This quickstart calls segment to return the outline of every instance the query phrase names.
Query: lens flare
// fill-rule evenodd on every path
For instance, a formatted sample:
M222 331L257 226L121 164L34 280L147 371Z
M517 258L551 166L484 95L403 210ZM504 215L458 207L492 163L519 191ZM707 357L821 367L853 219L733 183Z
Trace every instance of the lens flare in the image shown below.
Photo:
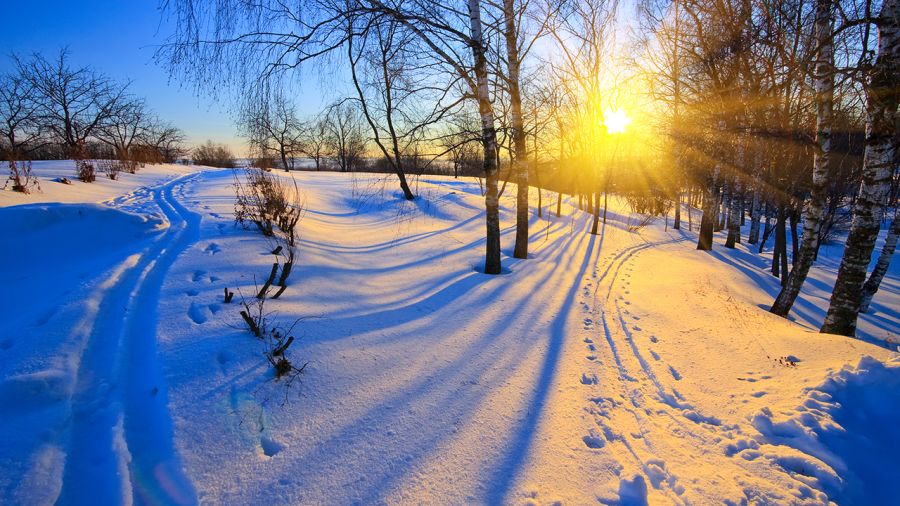
M604 111L603 123L607 130L607 134L615 134L624 133L627 126L631 123L631 119L623 109L619 108L614 111L612 110L608 110Z

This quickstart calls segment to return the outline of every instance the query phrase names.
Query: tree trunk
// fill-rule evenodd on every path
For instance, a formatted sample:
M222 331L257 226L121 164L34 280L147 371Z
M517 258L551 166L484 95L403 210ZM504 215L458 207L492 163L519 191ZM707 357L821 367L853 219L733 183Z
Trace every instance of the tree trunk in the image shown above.
M718 188L714 175L708 186L703 202L703 213L701 219L697 248L699 250L711 250L712 248L715 223L718 219L717 215L719 195Z
M870 304L882 281L888 269L890 262L895 250L900 232L900 207L895 210L894 217L883 247L880 253L874 269L863 287L863 294L860 306L860 311L864 313L868 312Z
M771 225L771 214L769 210L769 205L767 201L764 206L763 213L765 217L763 236L759 244L758 253L762 253L767 242L770 236L773 229Z
M516 234L514 252L514 258L527 259L529 226L528 208L529 202L529 180L526 136L522 114L522 104L519 79L520 67L520 62L514 0L503 0L504 22L504 32L507 54L508 86L510 105L511 134L514 142L515 154L513 161L516 176L517 188L516 221Z
M797 262L799 251L798 222L799 214L796 209L792 209L789 215L790 221L790 229L792 240L792 246L791 267L792 271Z
M725 245L726 248L734 249L736 244L740 242L740 215L742 211L741 199L738 198L738 183L736 179L732 182L731 197L729 200L728 227L728 233Z
M593 215L593 219L591 233L592 235L596 235L598 233L599 223L599 192L594 192L591 197L592 198L591 211Z
M488 71L482 31L480 4L478 0L468 0L469 17L472 40L471 50L473 54L476 83L475 91L478 102L482 133L483 163L486 185L485 196L486 218L486 246L484 272L488 274L500 274L501 268L498 182L497 157L497 142L493 108L490 100Z
M878 56L873 67L867 92L866 142L863 165L862 183L855 203L851 228L826 317L821 332L851 336L855 334L858 315L860 309L867 270L879 231L880 220L890 189L894 169L893 160L893 151L896 147L898 94L897 84L900 80L900 29L897 22L899 0L886 0L882 6L879 29Z
M680 229L681 215L681 191L680 187L676 193L675 206L675 211L673 225L672 229L678 230Z
M760 204L759 183L758 176L754 182L754 186L751 207L751 221L748 239L748 244L755 244L759 241L760 225L760 214L761 208Z
M781 237L777 231L778 227L778 223L776 220L776 226L771 229L775 232L774 244L772 254L772 261L771 272L773 276L778 277L780 276L780 264L781 242L780 244Z
M687 187L687 210L686 208L688 219L689 231L692 232L692 196L691 186L690 183Z
M726 187L726 190L720 193L720 199L717 203L717 216L715 228L716 232L720 231L724 229L726 224L726 219L728 207L727 201L728 203L729 194Z

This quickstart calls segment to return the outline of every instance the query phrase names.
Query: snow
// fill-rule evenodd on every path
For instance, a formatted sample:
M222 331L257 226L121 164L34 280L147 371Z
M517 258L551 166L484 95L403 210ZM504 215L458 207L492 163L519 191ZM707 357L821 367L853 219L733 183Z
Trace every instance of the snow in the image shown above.
M0 191L0 206L11 206L25 203L44 202L70 203L101 202L125 195L139 188L157 185L181 175L196 171L201 167L171 164L153 164L142 167L134 174L121 172L115 181L98 172L96 182L84 183L75 178L76 166L73 160L32 161L33 175L37 176L40 189L25 195L7 190ZM57 182L60 178L67 178L71 184ZM5 161L0 169L7 170Z
M76 503L87 498L102 503L416 503L634 504L697 503L888 503L898 499L889 479L899 472L894 421L900 413L900 369L894 341L900 328L900 271L895 261L869 313L861 318L859 340L817 333L840 257L840 245L825 246L790 322L765 311L779 284L766 270L768 260L744 246L698 253L693 232L671 230L661 218L644 227L614 198L601 236L590 236L590 220L565 198L562 218L552 215L556 196L545 195L545 219L533 218L529 260L511 259L515 188L510 184L503 197L504 275L480 274L483 251L483 206L477 181L423 176L414 183L422 198L405 203L389 177L307 172L295 174L306 198L298 261L283 297L265 303L272 319L289 326L297 319L289 358L306 371L292 386L274 380L260 343L242 326L238 304L221 300L225 287L250 298L272 265L271 245L256 232L233 226L232 171L147 166L146 171L93 185L42 182L43 193L26 196L0 191L0 232L13 239L0 252L1 303L8 311L0 329L0 502L19 504Z

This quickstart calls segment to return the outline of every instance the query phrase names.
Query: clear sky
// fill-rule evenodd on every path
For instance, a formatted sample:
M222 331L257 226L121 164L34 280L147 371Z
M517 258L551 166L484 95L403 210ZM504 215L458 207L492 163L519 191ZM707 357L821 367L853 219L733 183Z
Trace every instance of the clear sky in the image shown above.
M170 82L166 71L153 63L155 48L171 33L171 26L163 20L155 0L3 0L4 27L0 32L0 72L12 67L7 55L14 53L42 52L49 56L66 46L70 49L72 64L89 65L116 79L132 80L132 92L145 98L160 117L175 124L188 134L191 144L209 139L230 144L237 152L243 152L244 141L238 137L225 101L216 102L206 97L198 97L191 89L181 88L178 82Z

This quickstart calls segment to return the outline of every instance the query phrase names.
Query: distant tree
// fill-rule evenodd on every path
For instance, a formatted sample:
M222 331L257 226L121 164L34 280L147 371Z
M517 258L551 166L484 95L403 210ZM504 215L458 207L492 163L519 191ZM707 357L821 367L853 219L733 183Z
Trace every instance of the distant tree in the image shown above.
M146 139L152 126L153 117L146 104L143 100L132 97L124 97L113 112L97 129L95 137L112 148L116 156L132 174L137 169L136 161L133 157L132 148Z
M329 127L326 116L322 115L310 119L301 123L297 148L298 152L313 160L316 172L320 170L326 158L330 156L330 150Z
M172 125L155 120L146 131L143 144L151 148L158 153L162 161L168 163L175 163L178 159L183 157L188 154L188 150L184 145L186 141L186 136L181 130Z
M248 100L243 106L240 117L240 126L249 140L251 149L263 153L270 150L276 153L282 164L282 168L288 171L292 169L294 164L294 159L300 152L302 126L296 112L296 107L282 94L277 92Z
M208 139L207 142L195 148L193 154L193 160L195 164L216 167L228 168L236 165L234 157L231 151L224 144L218 144Z
M342 101L331 106L325 116L328 130L329 150L337 165L342 172L355 171L362 168L363 157L366 150L366 138L363 132L363 121L361 113L352 102Z
M68 61L68 52L62 49L54 59L48 59L38 53L27 57L13 57L18 72L33 89L41 128L52 135L56 141L65 146L71 156L79 155L79 148L100 131L128 102L128 84L120 84L88 67L72 68Z

